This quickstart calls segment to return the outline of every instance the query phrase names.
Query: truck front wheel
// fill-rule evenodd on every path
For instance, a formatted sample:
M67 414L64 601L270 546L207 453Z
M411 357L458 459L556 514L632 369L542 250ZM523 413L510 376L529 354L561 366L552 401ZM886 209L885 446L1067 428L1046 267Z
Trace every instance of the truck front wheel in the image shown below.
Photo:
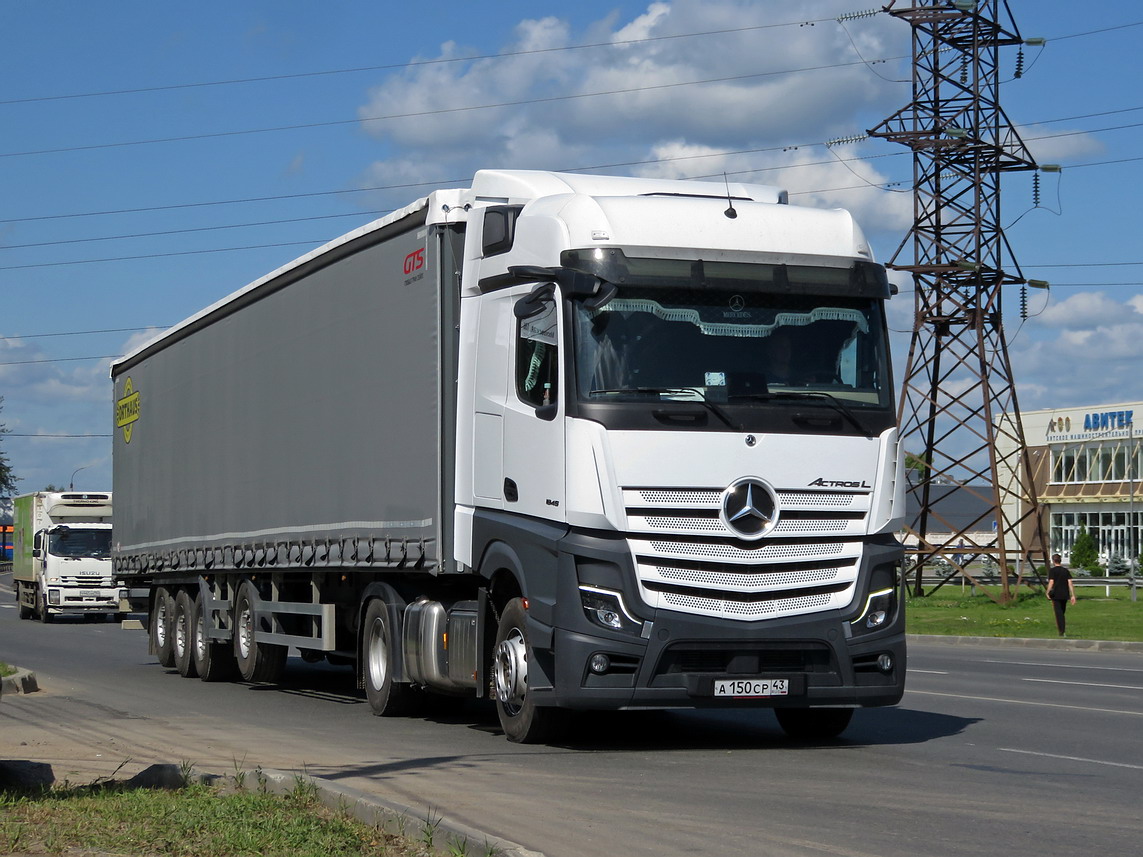
M497 710L500 722L507 738L514 743L540 743L554 739L565 726L567 712L553 708L536 707L529 691L528 665L532 655L526 631L526 612L522 598L514 598L506 604L500 616L493 655L493 667Z
M175 666L175 657L173 645L173 631L172 626L174 606L173 600L165 587L160 587L156 589L150 622L151 645L160 665L165 668L169 669Z
M280 678L284 670L289 647L280 645L257 642L257 630L256 605L259 599L257 592L250 582L241 584L235 604L234 650L240 675L248 682L274 682Z
M402 716L414 713L422 696L418 689L409 684L399 683L393 680L395 658L397 654L396 642L392 632L388 606L382 599L373 599L368 604L365 615L362 644L364 678L367 698L374 716Z
M841 734L850 723L853 713L852 708L774 708L779 725L789 737L799 740L823 740L833 738Z

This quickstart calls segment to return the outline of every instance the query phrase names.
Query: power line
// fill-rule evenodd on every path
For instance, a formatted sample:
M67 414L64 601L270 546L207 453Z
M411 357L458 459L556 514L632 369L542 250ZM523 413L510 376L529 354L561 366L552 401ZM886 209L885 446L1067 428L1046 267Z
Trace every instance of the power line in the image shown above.
M19 361L12 361L0 362L0 366L7 366L37 364L50 363L88 361L93 360L116 359L122 355L102 355L98 356L59 358L40 359Z
M616 41L588 43L558 47L532 49L492 54L474 55L426 60L413 60L403 63L322 70L307 72L156 86L0 100L0 105L127 95L155 92L299 79L377 71L388 71L427 66L505 59L533 55L566 52L588 49L622 47L648 43L746 32L829 22L833 17L773 24L755 25L700 32L666 35Z
M592 98L657 91L718 83L723 83L865 65L865 60L730 76L690 81L658 84L622 89L541 97L481 105L470 105L404 113L248 129L109 143L103 143L47 149L0 153L0 158L7 158L88 151L223 138L374 122L418 118L474 111L555 103ZM906 58L899 56L884 58L889 60Z
M35 334L13 335L0 335L0 340L19 340L37 338L64 337L101 334L129 332L139 332L154 329L159 326L146 327L107 329Z

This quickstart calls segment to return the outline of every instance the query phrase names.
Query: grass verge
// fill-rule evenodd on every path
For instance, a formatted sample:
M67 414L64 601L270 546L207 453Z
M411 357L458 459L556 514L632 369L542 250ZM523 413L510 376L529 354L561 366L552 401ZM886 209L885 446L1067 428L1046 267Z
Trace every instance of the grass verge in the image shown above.
M0 661L0 678L16 674L16 669L4 662Z
M26 853L61 854L79 851L86 854L137 857L160 855L231 857L262 854L266 857L304 857L322 855L360 855L364 857L424 857L431 854L462 855L493 855L494 848L470 849L468 842L448 842L442 850L432 850L436 826L425 822L397 823L394 831L371 826L321 804L312 785L300 781L291 793L280 797L263 791L243 791L199 783L172 790L133 788L114 783L98 783L87 786L0 792L0 854Z
M990 637L1054 638L1058 637L1052 606L1043 593L1022 589L1008 605L1000 606L983 593L986 589L999 597L1000 587L977 587L977 595L955 583L950 583L923 597L910 596L906 610L907 631L913 634L952 635ZM1109 597L1101 587L1077 587L1077 603L1068 607L1066 614L1068 638L1143 642L1143 600L1132 602L1126 587L1111 590Z

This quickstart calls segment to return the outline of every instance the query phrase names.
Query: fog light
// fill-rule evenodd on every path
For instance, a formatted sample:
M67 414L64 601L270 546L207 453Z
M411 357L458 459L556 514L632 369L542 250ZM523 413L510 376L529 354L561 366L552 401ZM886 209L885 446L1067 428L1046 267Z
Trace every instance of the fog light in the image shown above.
M894 664L892 656L887 653L883 653L878 656L876 663L879 670L884 673L887 674L892 671Z
M61 594L59 590L49 589L48 592L48 603L57 606L61 604Z
M877 610L868 614L866 621L866 627L871 629L876 628L884 624L887 618L887 612L883 610Z
M590 668L593 673L601 675L606 673L610 667L610 660L607 655L598 653L591 656L589 663Z

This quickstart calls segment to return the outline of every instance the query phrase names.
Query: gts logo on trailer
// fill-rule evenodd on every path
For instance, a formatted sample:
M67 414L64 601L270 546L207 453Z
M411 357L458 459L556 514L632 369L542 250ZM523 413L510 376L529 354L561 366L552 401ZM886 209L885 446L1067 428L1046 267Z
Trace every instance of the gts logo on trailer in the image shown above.
M850 488L861 489L867 489L871 490L872 486L868 485L866 481L853 481L827 480L819 478L807 484L812 487Z

